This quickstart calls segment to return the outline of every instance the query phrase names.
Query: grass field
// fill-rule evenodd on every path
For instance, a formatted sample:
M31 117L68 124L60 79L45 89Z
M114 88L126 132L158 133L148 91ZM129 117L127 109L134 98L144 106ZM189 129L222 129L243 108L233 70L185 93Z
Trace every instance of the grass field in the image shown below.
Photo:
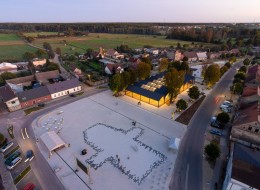
M21 61L22 59L23 54L28 51L31 52L35 52L37 49L24 44L25 45L0 45L0 63L1 61L10 60L14 60Z
M57 32L30 32L28 33L24 33L24 36L29 37L29 36L32 37L37 37L39 35L47 35L45 36L52 35L56 35L59 33Z
M176 46L178 42L183 45L184 44L191 44L191 42L176 40L165 39L165 36L156 36L125 34L110 34L92 33L87 36L77 37L64 37L45 39L36 39L33 43L38 46L42 46L43 42L47 42L51 44L54 50L55 48L60 47L63 53L67 53L71 54L77 52L81 53L85 52L87 48L91 48L97 51L101 47L106 48L104 49L115 48L122 44L128 45L131 48L141 48L146 45L149 45L155 47L163 47Z
M29 51L30 52L35 52L36 50L36 49L29 46L21 39L16 35L14 34L0 34L0 62L8 60L9 61L13 61L11 60L17 61L15 60L20 61L22 60L22 56L25 52Z

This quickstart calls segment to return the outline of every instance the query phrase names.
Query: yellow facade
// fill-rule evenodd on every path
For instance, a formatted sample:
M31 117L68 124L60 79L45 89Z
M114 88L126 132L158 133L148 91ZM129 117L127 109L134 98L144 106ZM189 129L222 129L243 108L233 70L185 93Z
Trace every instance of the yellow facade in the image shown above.
M149 104L150 102L150 98L143 96L141 96L141 101L142 101Z

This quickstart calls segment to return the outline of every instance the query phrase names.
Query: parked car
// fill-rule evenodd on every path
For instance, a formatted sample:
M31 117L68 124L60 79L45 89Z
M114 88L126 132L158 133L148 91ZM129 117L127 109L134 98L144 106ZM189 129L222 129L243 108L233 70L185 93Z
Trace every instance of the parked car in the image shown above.
M28 183L23 189L24 190L33 190L36 186L32 183Z
M30 161L33 160L34 156L34 154L32 150L28 150L26 153L26 158L24 162Z
M70 97L75 97L77 95L73 94L69 94Z
M8 157L5 161L5 165L10 165L12 162L14 160L21 155L21 152L17 151L15 152Z
M217 117L215 116L211 118L210 124L212 127L221 128L224 126L218 121L217 122Z
M14 143L13 142L10 142L6 143L2 148L1 146L0 152L4 153L6 151L13 146Z
M39 102L38 107L45 107L45 103L40 103Z
M211 129L210 132L211 134L219 136L222 136L222 132L218 130L214 129Z
M226 113L231 113L232 109L230 108L222 108L221 110Z
M22 161L22 158L20 157L16 157L8 166L7 164L7 169L11 170L12 169Z
M225 106L231 108L233 107L233 104L232 103L228 101L224 101L221 106Z

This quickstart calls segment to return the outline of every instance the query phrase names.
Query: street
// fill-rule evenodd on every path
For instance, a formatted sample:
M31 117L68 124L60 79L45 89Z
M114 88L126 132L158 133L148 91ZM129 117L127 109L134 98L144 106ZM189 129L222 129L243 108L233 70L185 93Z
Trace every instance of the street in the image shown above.
M220 80L215 86L210 94L206 98L197 111L194 115L188 126L188 129L182 141L180 146L178 156L175 165L174 173L173 178L170 185L170 189L175 190L203 190L202 178L203 174L202 168L202 164L204 149L204 138L206 130L209 124L210 120L216 109L218 109L220 105L224 98L225 91L229 90L229 88L233 80L233 76L236 74L236 69L240 67L244 63L240 62L236 62L230 69ZM216 97L221 97L221 100L216 103L215 100Z

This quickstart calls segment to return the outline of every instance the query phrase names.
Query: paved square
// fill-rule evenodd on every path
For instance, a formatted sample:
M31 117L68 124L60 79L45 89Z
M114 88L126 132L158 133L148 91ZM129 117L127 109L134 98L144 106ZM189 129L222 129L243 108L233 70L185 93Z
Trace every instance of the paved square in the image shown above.
M33 128L37 137L41 136L45 132L53 130L60 136L65 143L70 144L70 146L59 150L48 159L48 152L40 140L38 144L42 153L52 168L57 167L62 168L56 174L67 189L71 189L78 187L77 189L88 189L86 184L95 190L101 190L105 189L109 190L122 189L127 190L160 189L160 190L167 189L170 181L177 153L167 148L171 137L182 138L186 130L186 126L161 115L167 111L160 107L162 114L158 108L156 114L148 108L141 107L134 103L126 101L122 98L113 97L110 91L106 91L64 106L45 115L35 120ZM89 177L77 166L76 159L89 168ZM88 154L82 156L81 152L85 148ZM76 168L79 171L75 172Z

